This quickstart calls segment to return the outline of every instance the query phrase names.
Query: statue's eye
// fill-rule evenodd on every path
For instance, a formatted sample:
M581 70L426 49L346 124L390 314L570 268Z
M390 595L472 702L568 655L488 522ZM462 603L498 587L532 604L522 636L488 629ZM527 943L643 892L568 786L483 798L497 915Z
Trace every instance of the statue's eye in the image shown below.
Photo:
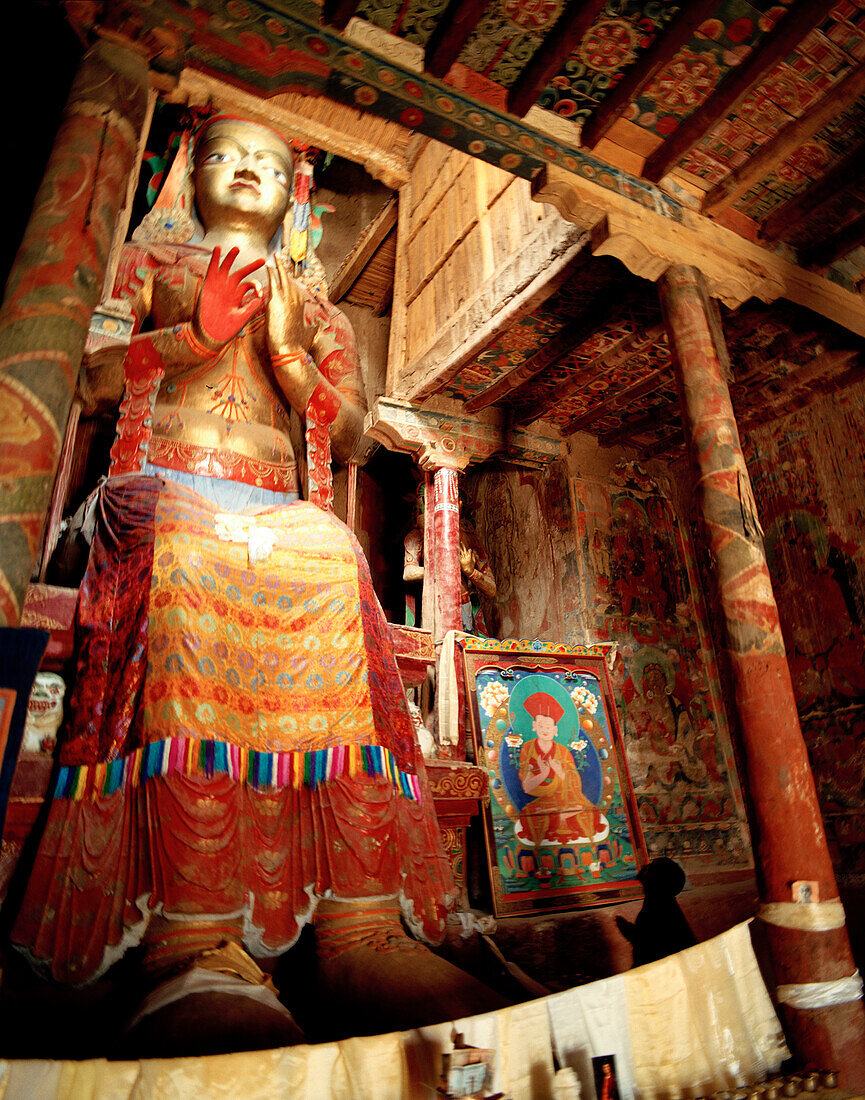
M271 165L265 164L260 166L262 171L270 174L280 183L284 185L287 183L287 175L285 171L276 165Z
M232 158L230 153L217 151L217 152L208 153L204 160L204 164L215 163L222 163L230 161Z

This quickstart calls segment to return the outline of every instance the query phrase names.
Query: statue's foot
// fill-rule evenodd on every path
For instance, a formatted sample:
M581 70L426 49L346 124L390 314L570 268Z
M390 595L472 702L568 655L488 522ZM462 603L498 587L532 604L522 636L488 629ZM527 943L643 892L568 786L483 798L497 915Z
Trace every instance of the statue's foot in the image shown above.
M397 901L380 902L320 902L314 918L318 966L317 993L333 1037L406 1030L503 1008L509 1003L505 998L407 935L401 923Z
M120 1057L137 1058L195 1056L282 1047L304 1042L304 1035L286 1008L281 1004L271 981L235 942L209 950L191 960L188 967L161 982L144 1000L127 1028L121 1043Z

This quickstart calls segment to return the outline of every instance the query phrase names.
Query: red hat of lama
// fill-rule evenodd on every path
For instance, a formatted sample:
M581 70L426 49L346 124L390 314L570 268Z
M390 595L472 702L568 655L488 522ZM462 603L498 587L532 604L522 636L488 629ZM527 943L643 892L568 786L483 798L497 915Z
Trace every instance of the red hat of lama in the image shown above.
M528 713L534 718L542 716L552 718L554 722L559 723L564 713L564 707L551 695L542 691L534 693L525 700L524 706Z

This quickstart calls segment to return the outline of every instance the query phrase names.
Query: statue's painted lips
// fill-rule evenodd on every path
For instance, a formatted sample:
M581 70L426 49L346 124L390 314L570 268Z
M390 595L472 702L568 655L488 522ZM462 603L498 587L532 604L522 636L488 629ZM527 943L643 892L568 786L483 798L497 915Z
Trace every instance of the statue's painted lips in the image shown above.
M251 189L256 195L260 195L260 189L258 185L252 181L248 180L234 180L229 186L229 190L236 189Z

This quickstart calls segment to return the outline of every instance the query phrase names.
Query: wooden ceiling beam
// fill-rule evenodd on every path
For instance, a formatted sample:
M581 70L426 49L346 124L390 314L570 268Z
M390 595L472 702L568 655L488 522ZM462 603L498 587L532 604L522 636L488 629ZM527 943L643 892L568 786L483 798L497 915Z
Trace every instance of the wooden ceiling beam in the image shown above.
M831 200L841 195L854 186L865 176L865 142L854 149L823 176L815 180L802 191L780 206L764 220L760 230L760 239L770 242L786 238L797 230L801 224L814 215Z
M338 31L343 31L359 6L360 0L323 0L320 20L323 25L331 27Z
M596 382L612 373L623 365L633 354L638 354L656 342L665 331L663 323L651 326L641 332L628 334L594 360L580 373L573 373L569 379L557 388L555 392L528 402L518 409L514 417L514 422L520 424L528 423L542 416L559 402L572 396L581 390L586 381Z
M477 26L488 4L488 0L450 0L445 12L437 18L435 27L426 45L424 60L424 67L427 72L438 79L442 79L457 59Z
M548 31L541 44L517 78L508 93L507 110L521 119L537 101L554 76L558 74L565 62L580 44L591 26L606 5L607 0L584 0L579 4L569 4L552 29Z
M396 224L398 208L398 201L395 197L388 200L376 216L363 230L355 245L343 261L333 278L329 288L329 299L335 304L345 297Z
M823 96L809 111L785 124L738 169L731 173L707 193L702 208L704 213L715 214L731 205L763 178L786 161L801 146L838 116L843 110L865 94L865 64L853 69L840 81L825 92Z
M641 91L674 56L700 26L718 6L717 0L692 0L682 6L677 16L658 34L652 43L627 70L624 76L600 104L595 112L583 125L580 135L581 145L592 149L619 118L630 103L636 99Z
M607 447L615 445L622 441L644 433L673 426L666 423L660 410L650 414L624 422L617 428L599 436L599 441L602 446ZM671 411L676 411L676 405L672 403L669 407Z
M805 267L826 267L855 249L865 244L865 214L862 214L823 241L806 250L800 251L800 260Z
M575 432L589 429L591 425L609 414L626 408L629 404L651 392L656 386L660 376L672 368L669 364L661 368L656 368L631 385L592 406L590 410L574 418L561 428L562 435L569 435Z
M726 117L746 98L753 86L760 83L782 61L787 57L806 35L824 20L835 5L835 0L798 0L762 43L742 62L729 71L715 90L700 107L687 117L664 143L647 159L643 171L644 178L657 183L673 166L708 134L716 124Z

